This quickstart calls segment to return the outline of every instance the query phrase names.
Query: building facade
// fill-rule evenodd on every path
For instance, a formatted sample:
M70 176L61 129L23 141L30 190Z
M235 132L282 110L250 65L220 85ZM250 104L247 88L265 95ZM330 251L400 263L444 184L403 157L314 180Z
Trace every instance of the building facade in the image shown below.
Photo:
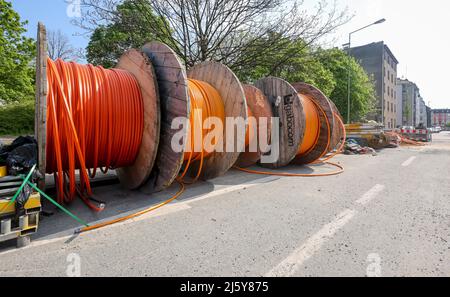
M424 100L420 95L419 98L419 126L428 127L427 124L427 108Z
M348 53L355 58L374 81L377 99L377 109L375 114L371 116L371 119L384 124L386 128L391 129L398 126L397 119L397 91L396 93L397 71L398 61L389 48L383 41L362 46L350 48Z
M419 125L420 120L420 116L418 110L420 110L420 91L416 84L406 79L397 79L397 90L399 105L401 102L401 113L398 117L399 122L399 126L411 126L415 127Z
M435 126L445 127L446 125L450 124L450 109L436 109L432 110L432 125Z
M431 127L433 126L432 121L432 109L430 107L426 106L427 118L427 127Z

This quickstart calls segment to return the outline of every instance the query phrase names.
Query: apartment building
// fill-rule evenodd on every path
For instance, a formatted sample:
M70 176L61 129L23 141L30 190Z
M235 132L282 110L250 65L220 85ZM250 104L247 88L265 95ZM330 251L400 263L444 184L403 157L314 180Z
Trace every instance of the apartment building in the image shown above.
M374 80L377 98L377 109L374 115L369 118L385 124L385 128L391 129L397 127L398 123L397 114L397 89L396 85L397 81L397 67L399 62L386 44L382 40L381 42L373 43L349 49L349 54L359 61L361 65L372 79Z
M427 127L431 127L431 109L427 106L423 97L421 96L419 87L415 83L410 81L407 79L397 79L397 94L398 98L397 105L397 118L398 126L412 126L417 127L421 125Z
M397 127L397 95L396 91L397 79L397 71L398 61L387 45L382 41L378 42L351 48L349 52L361 65L367 73L371 76L375 83L375 87L377 96L377 112L370 118L384 124L386 128L391 129Z
M435 126L445 127L448 124L450 124L450 109L436 109L432 110L432 125Z

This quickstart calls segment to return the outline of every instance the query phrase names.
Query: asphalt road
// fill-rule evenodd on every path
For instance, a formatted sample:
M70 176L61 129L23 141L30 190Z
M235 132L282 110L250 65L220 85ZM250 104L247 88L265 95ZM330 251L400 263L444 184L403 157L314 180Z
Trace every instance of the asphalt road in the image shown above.
M30 247L18 250L0 245L0 276L62 276L78 274L84 276L450 276L450 132L436 135L432 146L382 150L377 156L339 156L334 159L345 166L345 173L338 176L314 178L280 178L249 175L234 171L222 178L190 188L183 198L146 217L74 237L70 235L76 224L56 220L61 214L42 221L42 235L37 236ZM163 193L150 199L146 195L126 192L116 186L96 189L105 197L122 197L110 204L110 212L125 211L131 206L138 209L167 197L170 193ZM72 210L81 212L85 219L92 220L105 218L92 216L81 206L73 206ZM331 169L323 166L316 168L289 169L294 172L311 170L323 172Z

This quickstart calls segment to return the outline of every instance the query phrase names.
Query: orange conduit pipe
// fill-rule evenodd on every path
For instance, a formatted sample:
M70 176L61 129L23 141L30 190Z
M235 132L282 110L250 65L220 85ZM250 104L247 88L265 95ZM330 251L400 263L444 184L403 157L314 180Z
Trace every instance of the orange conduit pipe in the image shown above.
M72 202L77 195L92 209L99 212L103 209L91 201L92 190L88 179L95 177L98 168L105 173L111 168L118 168L132 165L136 158L141 144L143 132L143 104L141 92L137 82L133 75L125 71L117 69L106 69L89 65L82 65L72 62L68 63L61 60L53 61L48 58L47 63L48 94L47 99L47 130L48 140L46 153L47 157L47 173L54 173L57 190L57 201L61 204ZM79 170L80 182L76 182L76 170Z
M255 134L257 133L256 128L255 126L254 128L254 123L251 119L255 118L254 117L254 115L250 107L248 106L247 110L248 112L248 126L246 132L245 141L245 145L246 149L247 149L255 138L256 136Z
M189 170L191 164L196 161L200 161L199 169L194 180L195 182L200 176L202 171L204 160L213 152L205 150L204 140L207 134L211 132L212 129L204 129L203 125L206 120L213 117L218 118L224 125L225 121L225 109L223 101L218 91L209 84L208 83L192 79L188 79L188 89L191 107L190 126L190 132L188 133L187 146L188 149L185 153L184 160L185 162L184 169L179 178L180 182L184 179ZM214 138L213 149L217 147L219 141ZM198 130L201 130L200 136L195 134ZM198 151L199 147L201 151Z
M305 156L315 148L319 139L321 129L320 128L320 118L319 113L320 111L318 107L310 96L300 94L301 101L304 109L305 115L305 121L306 121L304 137L300 146L298 152L297 156Z
M189 79L188 82L188 89L191 107L190 128L186 145L188 149L184 156L184 169L176 181L180 184L180 190L173 196L167 200L157 205L141 211L112 220L76 230L76 233L82 233L98 229L129 220L156 210L172 202L182 195L185 190L185 185L195 182L199 177L202 171L204 159L208 157L211 152L206 151L204 147L204 139L206 134L211 131L208 129L203 129L203 124L206 119L210 117L218 117L224 124L225 120L225 110L223 101L219 93L212 86L205 82ZM200 165L196 176L192 182L183 181L188 172L190 165L195 161L199 161ZM201 127L201 135L196 135L196 127ZM201 148L201 151L196 151L197 148Z

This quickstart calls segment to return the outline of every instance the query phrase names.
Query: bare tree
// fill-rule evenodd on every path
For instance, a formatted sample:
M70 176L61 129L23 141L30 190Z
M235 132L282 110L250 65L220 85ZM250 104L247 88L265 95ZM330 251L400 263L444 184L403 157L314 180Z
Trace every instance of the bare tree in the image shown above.
M47 35L48 41L48 55L53 61L59 58L68 61L78 61L84 58L84 53L83 49L74 47L70 42L68 37L60 30L54 31L49 30Z
M278 63L282 64L297 52L286 45L293 40L303 39L306 46L316 43L321 39L349 20L345 10L341 11L337 8L336 2L330 3L325 0L320 0L314 11L305 11L302 0L125 0L134 4L137 12L148 15L143 8L149 6L144 4L149 3L153 13L165 20L165 31L158 27L152 27L152 20L140 25L148 30L152 30L157 39L164 40L176 51L189 67L201 61L210 60L220 61L234 69L245 67L250 67L264 63L267 56L275 53L279 54L279 62L272 66L271 74L276 71ZM103 24L113 21L117 15L115 9L116 5L124 1L116 0L82 0L83 17L75 23L88 31L95 29L99 24Z

